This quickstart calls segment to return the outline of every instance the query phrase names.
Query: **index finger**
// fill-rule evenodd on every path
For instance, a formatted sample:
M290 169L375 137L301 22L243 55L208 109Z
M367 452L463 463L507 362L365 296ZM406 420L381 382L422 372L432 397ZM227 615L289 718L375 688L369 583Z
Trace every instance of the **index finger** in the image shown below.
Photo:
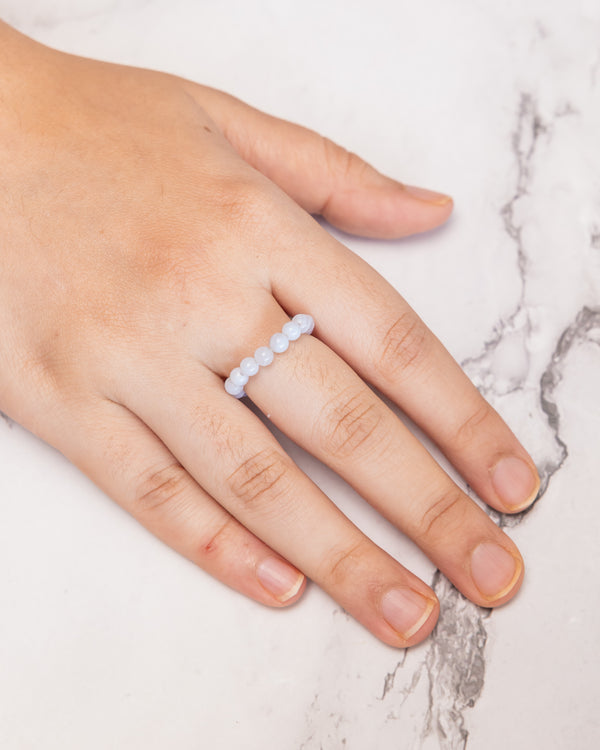
M500 416L485 400L442 344L394 288L364 261L321 229L319 225L307 217L313 226L296 235L302 237L269 259L273 294L287 310L308 309L318 322L318 335L365 379L398 404L409 417L427 433L481 498L491 506L502 512L518 512L529 506L539 492L539 477L532 459Z

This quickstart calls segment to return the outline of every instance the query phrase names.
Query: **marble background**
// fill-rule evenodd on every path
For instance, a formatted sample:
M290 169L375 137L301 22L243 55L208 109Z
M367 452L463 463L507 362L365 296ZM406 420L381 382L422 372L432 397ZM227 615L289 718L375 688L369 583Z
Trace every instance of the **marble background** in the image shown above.
M313 585L296 607L274 612L227 590L152 538L55 452L12 423L0 419L0 746L5 750L216 749L375 750L586 748L600 747L600 585L597 569L600 558L600 6L599 0L452 0L289 1L285 0L0 0L0 17L48 44L89 56L171 71L232 92L264 109L319 129L401 180L453 193L457 209L449 226L428 236L391 243L342 238L393 282L428 322L533 453L543 477L541 498L526 515L501 519L524 554L528 575L514 602L491 614L465 601L402 536L361 502L343 482L291 445L291 454L333 499L381 545L434 585L443 603L440 623L430 640L404 653L380 644Z

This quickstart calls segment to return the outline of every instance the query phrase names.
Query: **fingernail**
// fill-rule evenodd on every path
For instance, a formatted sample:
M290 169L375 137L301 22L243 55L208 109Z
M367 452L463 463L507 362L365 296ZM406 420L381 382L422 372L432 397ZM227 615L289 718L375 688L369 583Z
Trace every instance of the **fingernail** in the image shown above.
M262 585L282 603L292 598L299 590L304 580L304 575L297 570L278 558L270 557L262 561L257 568L257 576Z
M527 463L521 459L513 456L509 456L501 459L492 471L492 485L505 506L513 512L525 509L533 502L539 490L540 482L539 478Z
M438 206L444 206L453 200L450 196L443 194L419 187L407 185L403 185L405 191L419 200Z
M428 618L436 603L409 588L404 588L389 589L382 599L381 604L383 617L391 627L405 639L409 639L412 635L418 631Z
M471 573L475 584L483 596L488 599L497 599L510 591L520 573L521 565L504 547L492 542L483 542L476 547L471 556Z

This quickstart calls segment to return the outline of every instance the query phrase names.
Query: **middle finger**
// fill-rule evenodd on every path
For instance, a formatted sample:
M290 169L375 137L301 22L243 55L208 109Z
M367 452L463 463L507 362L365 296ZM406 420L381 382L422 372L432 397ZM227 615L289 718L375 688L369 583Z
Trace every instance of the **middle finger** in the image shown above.
M396 416L343 360L315 336L303 336L268 367L261 370L246 386L247 393L283 432L338 473L378 510L418 544L439 569L471 600L483 606L495 606L509 600L519 588L523 573L523 561L516 546L452 480ZM273 325L288 320L284 314Z

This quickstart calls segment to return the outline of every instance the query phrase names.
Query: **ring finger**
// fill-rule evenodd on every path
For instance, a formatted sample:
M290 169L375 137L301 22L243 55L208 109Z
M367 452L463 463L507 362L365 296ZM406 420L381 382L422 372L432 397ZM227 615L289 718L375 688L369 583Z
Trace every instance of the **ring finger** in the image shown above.
M426 637L435 625L439 607L431 589L371 541L355 527L285 453L270 432L248 408L225 392L220 378L190 359L187 367L174 369L150 361L144 379L145 389L121 393L121 398L161 439L187 470L229 513L254 534L320 585L352 615L382 640L397 647L412 645ZM167 399L164 390L164 382L173 384ZM283 313L273 304L276 317Z

